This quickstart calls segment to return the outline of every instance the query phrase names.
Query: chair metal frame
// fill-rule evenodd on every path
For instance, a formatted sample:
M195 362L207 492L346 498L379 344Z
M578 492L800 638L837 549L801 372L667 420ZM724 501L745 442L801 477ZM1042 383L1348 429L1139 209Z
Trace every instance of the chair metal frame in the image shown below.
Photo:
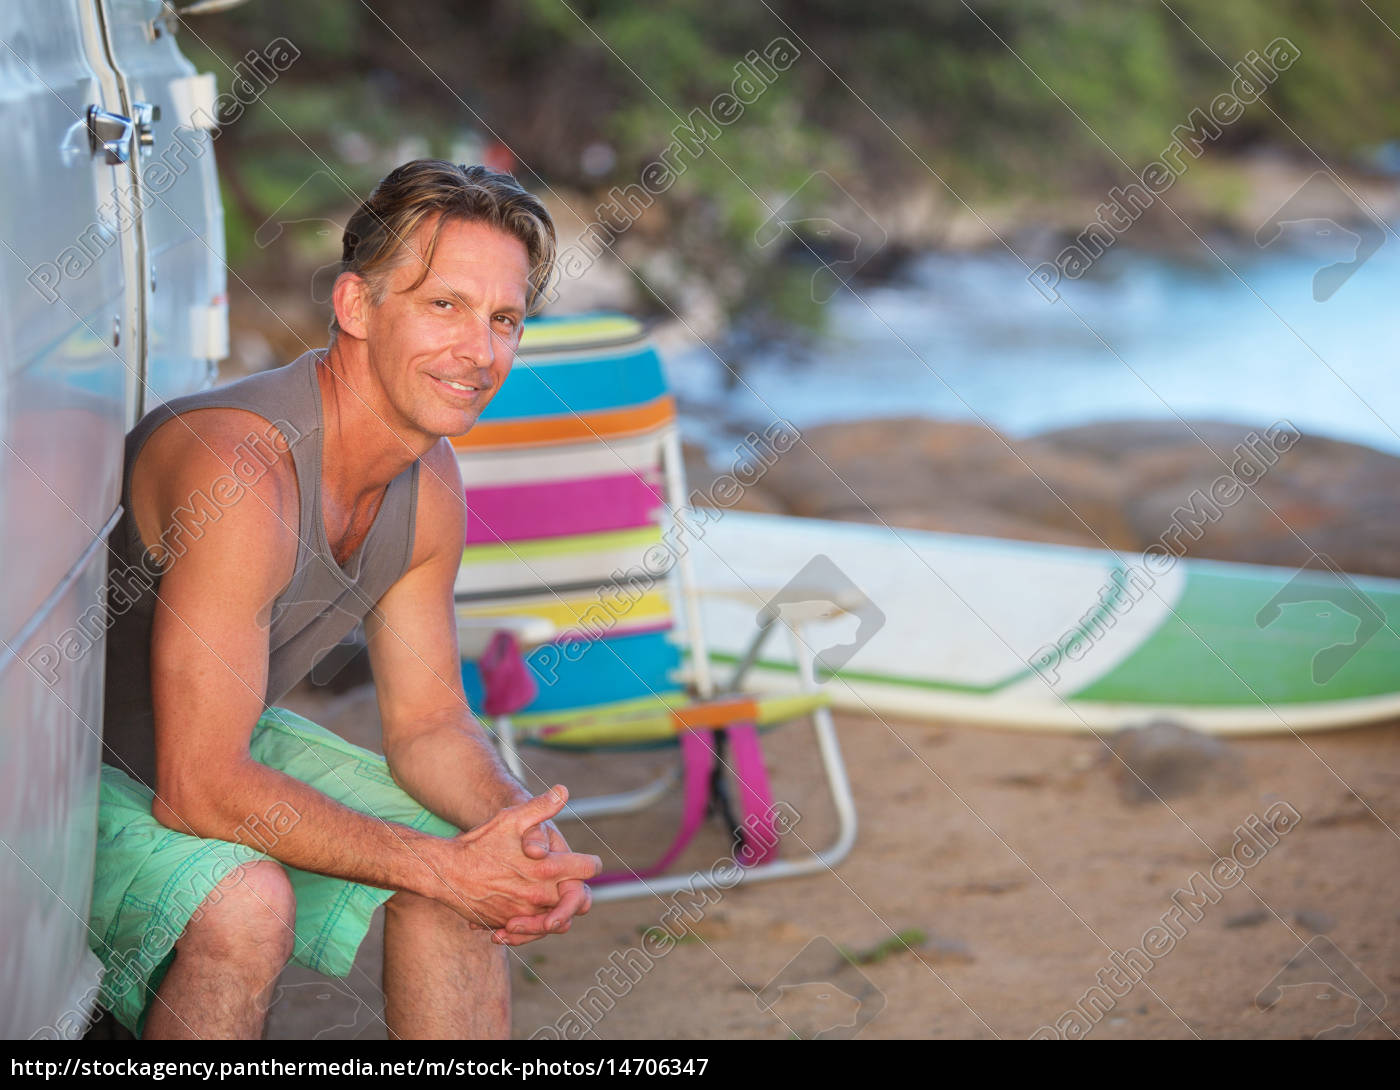
M854 800L829 707L823 704L809 714L837 823L836 837L827 847L802 859L778 859L741 869L736 878L722 883L705 871L641 878L595 887L592 898L598 902L671 894L684 890L729 889L741 884L812 874L833 868L849 854L856 838L858 824ZM689 548L682 550L668 576L673 586L678 584L690 657L689 679L701 700L717 695L701 619L700 600L707 590L696 586ZM578 820L640 812L663 798L680 780L682 768L679 759L674 768L647 784L631 790L570 800L560 819ZM679 431L673 421L661 438L667 510L680 533L697 542L700 537L690 529ZM458 623L464 644L480 647L492 631L505 627L515 633L524 650L547 643L558 635L553 626L536 618L488 617ZM825 615L783 607L781 621L788 629L797 665L800 693L817 693L813 651L802 636L802 625ZM524 780L525 772L516 731L508 714L490 719L504 763L513 774ZM779 625L780 617L775 613L765 618L726 685L727 692L737 692L765 642ZM818 588L834 605L834 612L841 612L840 599L827 590ZM745 588L758 602L770 588Z

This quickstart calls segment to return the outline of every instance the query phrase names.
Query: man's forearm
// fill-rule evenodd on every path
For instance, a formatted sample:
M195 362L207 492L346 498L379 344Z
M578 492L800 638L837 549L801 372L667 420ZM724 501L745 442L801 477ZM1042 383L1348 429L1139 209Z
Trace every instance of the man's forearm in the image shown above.
M385 749L390 771L398 785L431 812L465 830L481 824L503 808L526 801L532 796L505 767L482 728L471 720L454 717L437 724L421 725L403 740L394 742L392 729L386 731Z
M448 841L398 823L356 811L299 780L250 759L231 774L221 777L216 788L172 798L170 792L159 793L152 813L167 826L203 837L244 843L289 866L384 888L413 892L442 901L456 897L444 875L441 854ZM271 826L259 816L277 812L285 817Z

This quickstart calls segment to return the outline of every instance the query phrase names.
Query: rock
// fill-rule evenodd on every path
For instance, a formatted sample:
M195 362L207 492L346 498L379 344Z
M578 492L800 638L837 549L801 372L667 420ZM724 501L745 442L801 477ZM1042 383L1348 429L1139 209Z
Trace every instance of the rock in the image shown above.
M1379 820L1370 804L1354 790L1348 789L1342 796L1341 804L1335 809L1310 818L1310 824L1314 827L1323 827L1353 824L1364 824Z
M917 957L926 964L934 965L965 964L972 963L975 959L967 943L960 939L932 933L914 951Z
M1190 795L1209 782L1226 780L1236 762L1228 745L1218 738L1195 731L1170 721L1159 720L1145 726L1122 730L1113 736L1110 746L1116 758L1113 765L1121 796L1125 802L1133 804Z
M1392 546L1400 527L1400 458L1361 445L1306 435L1287 441L1286 432L1216 421L1121 421L1061 430L1037 437L1040 442L1072 454L1117 465L1124 480L1122 514L1139 549L1160 542L1180 555L1299 567L1316 551L1329 557L1342 570L1367 574L1400 575L1400 558ZM1229 476L1255 486L1244 492L1216 483ZM1206 515L1194 528L1188 512L1193 503Z
M1008 878L970 882L958 888L956 892L968 895L999 895L1022 888L1026 884L1023 880L1016 878Z
M908 418L851 422L804 429L802 441L770 467L762 486L781 500L792 514L1006 536L1032 540L1054 539L1068 543L1098 545L1101 537L1120 547L1128 543L1117 478L1109 466L1031 445L1024 450L992 429L977 424Z
M966 474L946 472L956 465L994 458L998 440L991 430L964 423L898 419L859 421L804 429L801 441L769 468L764 486L787 504L790 513L811 517L871 519L871 512L894 505L928 509L964 485Z
M1118 420L1076 426L1043 433L1036 438L1051 447L1102 461L1118 458L1128 452L1139 455L1181 447L1184 438L1200 444L1179 421ZM1212 450L1229 460L1231 447L1239 441L1240 426L1231 423L1212 421L1192 421L1188 424Z
M721 471L714 468L701 448L691 444L683 444L683 460L688 498L693 506L717 507L722 505L714 501L714 497L729 499L729 491L715 492L714 483L721 475ZM787 513L786 504L765 490L761 479L742 490L737 500L724 506L735 509L771 513Z
M1254 927L1266 922L1271 916L1265 909L1255 909L1227 917L1224 924L1227 929L1238 929Z
M1336 922L1334 917L1328 913L1318 910L1303 909L1295 912L1293 919L1296 924L1316 934L1325 934L1333 928Z
M1010 773L996 777L993 782L999 785L1024 788L1041 788L1051 781L1049 775L1043 772L1027 771L1028 772Z
M775 944L795 944L804 943L810 939L810 935L806 930L787 920L781 920L771 924L767 930L768 939Z
M830 424L805 428L800 442L780 457L734 506L749 509L930 530L1115 549L1128 555L1160 543L1179 555L1298 567L1320 552L1344 571L1400 577L1400 553L1392 545L1400 534L1400 458L1356 444L1222 421L1130 420L1089 424L1015 441L975 422L899 418ZM690 484L703 492L718 472L688 450ZM1236 488L1230 476L1253 487Z
M1081 752L1076 754L1071 758L1070 765L1071 769L1076 772L1086 772L1104 760L1106 755L1101 750L1094 752Z
M876 524L882 522L891 527L913 529L1089 547L1100 547L1099 539L1084 529L1078 532L967 503L947 506L935 510L913 507L892 507L880 509L878 517L873 513L863 513L861 517L851 517L846 520Z

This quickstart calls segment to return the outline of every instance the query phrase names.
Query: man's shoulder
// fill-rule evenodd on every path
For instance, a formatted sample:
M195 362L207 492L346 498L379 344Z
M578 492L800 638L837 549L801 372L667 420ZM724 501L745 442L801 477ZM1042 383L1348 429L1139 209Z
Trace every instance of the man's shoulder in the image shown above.
M254 374L224 385L174 399L151 410L128 436L127 470L134 485L138 478L156 476L183 489L191 485L190 477L210 476L210 487L218 480L226 491L232 486L221 479L227 472L242 489L260 486L297 485L292 449L314 431L319 418L319 401L314 401L314 372L308 369L316 353L311 352L284 366Z
M159 436L178 446L182 434L192 441L222 442L226 437L235 443L279 442L288 447L296 443L315 426L318 406L308 368L314 353L307 353L287 365L246 376L230 383L178 397L152 409L132 431L128 439L145 445Z
M440 440L420 458L418 472L418 493L416 507L413 567L435 554L445 553L458 557L465 540L466 505L461 475L450 441L445 438Z
M198 541L218 524L221 537L257 538L261 548L279 551L275 543L285 538L290 550L298 531L298 481L290 444L281 429L256 413L241 408L207 407L172 415L153 433L130 468L129 496L143 543L150 548L158 538L164 545L167 533L182 533L186 541Z
M291 453L292 445L282 427L252 410L221 406L195 409L172 415L153 431L132 468L133 477L151 475L184 488L203 483L212 488L219 482L225 491L231 486L220 479L229 474L240 488L276 487L285 480L295 485L295 468Z

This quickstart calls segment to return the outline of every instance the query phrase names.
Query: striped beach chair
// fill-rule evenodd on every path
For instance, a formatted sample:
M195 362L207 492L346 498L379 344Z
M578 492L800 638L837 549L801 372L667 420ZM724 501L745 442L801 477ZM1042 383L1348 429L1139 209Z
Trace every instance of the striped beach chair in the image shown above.
M464 686L472 706L494 732L508 767L522 777L521 743L578 749L675 745L681 752L674 771L631 792L571 800L565 818L641 811L678 787L684 794L682 830L663 859L600 880L594 898L607 899L714 885L708 873L662 876L709 811L723 814L734 832L742 882L828 869L846 855L855 839L855 810L825 696L817 689L796 616L786 616L807 684L796 694L764 696L741 692L744 668L779 619L775 613L756 626L750 653L721 688L715 681L701 626L689 550L705 546L689 521L675 409L658 354L636 321L617 314L530 320L511 375L470 433L453 440L464 481L468 508L466 539L456 591ZM838 820L836 841L823 851L802 851L803 858L774 858L783 816L770 800L757 729L804 717L812 721ZM736 586L722 592L748 596L760 607L767 589Z

